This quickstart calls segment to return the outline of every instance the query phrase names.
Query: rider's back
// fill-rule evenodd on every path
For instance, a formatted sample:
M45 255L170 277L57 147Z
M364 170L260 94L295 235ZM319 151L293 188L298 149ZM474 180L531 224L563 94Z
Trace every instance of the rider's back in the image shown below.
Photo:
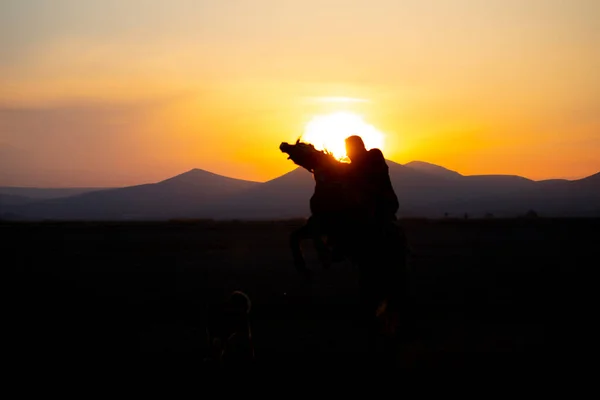
M385 220L394 219L399 206L398 200L390 179L389 172L389 168L380 149L370 149L361 159L353 161L350 165L353 184L357 186L357 190L361 192L368 207L372 208L375 218Z

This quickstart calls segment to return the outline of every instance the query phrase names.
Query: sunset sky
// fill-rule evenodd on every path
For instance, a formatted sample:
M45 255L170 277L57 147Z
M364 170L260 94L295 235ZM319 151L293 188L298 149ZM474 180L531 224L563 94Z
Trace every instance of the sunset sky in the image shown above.
M0 5L0 186L122 186L159 181L196 167L232 177L265 181L295 168L278 149L280 142L295 140L315 116L342 111L355 113L384 134L383 151L387 158L402 164L416 159L438 164L465 174L515 174L534 179L584 177L600 171L600 0L296 0L1 0Z

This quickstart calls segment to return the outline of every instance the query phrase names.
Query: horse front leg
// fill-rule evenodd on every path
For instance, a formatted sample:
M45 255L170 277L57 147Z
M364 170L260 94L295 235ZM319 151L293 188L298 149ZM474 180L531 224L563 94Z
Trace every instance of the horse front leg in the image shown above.
M292 253L295 269L307 278L310 278L310 270L306 267L306 263L302 252L301 245L302 241L307 239L312 238L312 231L311 226L307 224L294 231L290 235L289 242Z
M312 216L307 223L308 230L307 234L307 238L312 239L313 244L317 253L318 258L323 268L327 269L331 266L333 261L331 251L329 244L330 237L328 237L328 244L323 239L323 228L317 219Z

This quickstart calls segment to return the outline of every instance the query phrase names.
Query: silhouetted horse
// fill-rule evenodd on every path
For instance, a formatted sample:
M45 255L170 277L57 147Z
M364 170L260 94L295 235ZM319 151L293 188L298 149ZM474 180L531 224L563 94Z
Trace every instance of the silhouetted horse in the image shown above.
M279 146L281 151L288 154L290 159L296 164L306 169L313 174L315 181L315 189L310 201L311 216L306 225L293 232L290 237L290 244L296 268L305 275L309 275L309 271L306 267L300 244L302 240L312 239L314 243L321 262L326 268L331 262L331 248L332 244L349 256L348 240L349 228L356 227L356 221L367 219L366 211L361 209L360 193L348 178L348 171L347 164L341 163L331 154L323 151L316 150L313 145L298 141L294 144L283 143ZM327 246L323 240L323 236L327 236Z
M301 142L297 140L295 144L281 143L280 150L288 155L293 162L313 173L315 181L315 189L310 201L311 216L307 224L291 234L290 240L296 268L301 272L309 275L300 248L300 241L305 238L314 238L318 251L323 251L321 238L323 234L359 268L362 301L366 318L371 319L375 315L384 315L380 318L389 326L377 328L379 332L387 329L393 332L394 328L390 326L389 310L398 310L404 294L406 279L407 244L402 230L393 220L386 224L377 223L371 219L373 212L363 205L367 203L360 189L353 181L348 164L339 162L332 154L314 149L313 145Z

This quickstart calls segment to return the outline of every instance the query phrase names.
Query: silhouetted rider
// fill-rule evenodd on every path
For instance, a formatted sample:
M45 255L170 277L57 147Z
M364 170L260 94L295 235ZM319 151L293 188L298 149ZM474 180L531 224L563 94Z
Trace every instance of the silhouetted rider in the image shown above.
M399 207L398 199L392 185L389 175L389 169L381 150L377 149L372 149L367 151L361 136L354 135L349 137L345 141L347 157L351 160L350 168L351 180L357 187L363 198L364 204L369 210L375 222L379 222L392 221L396 219L396 213Z
M395 222L399 204L389 176L389 168L380 149L366 150L363 140L355 135L345 139L347 157L352 161L348 166L349 180L359 194L360 208L368 212L368 226L363 226L358 245L362 248L357 255L358 263L361 267L359 271L362 302L365 317L372 329L373 340L377 337L384 350L382 354L393 354L393 351L385 350L388 346L393 346L393 339L381 336L381 332L394 332L397 326L400 307L403 303L406 278L404 272L403 249L399 246L402 233L400 228Z

